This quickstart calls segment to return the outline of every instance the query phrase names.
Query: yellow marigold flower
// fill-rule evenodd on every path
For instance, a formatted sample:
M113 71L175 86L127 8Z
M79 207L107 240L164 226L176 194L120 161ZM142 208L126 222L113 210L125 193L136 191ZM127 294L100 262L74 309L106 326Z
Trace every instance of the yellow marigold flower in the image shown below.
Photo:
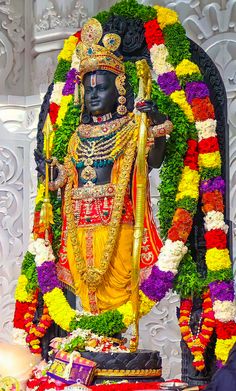
M28 280L26 276L22 274L22 275L19 276L15 292L15 300L19 301L20 302L31 302L33 298L32 294L31 292L27 292L26 287L28 283Z
M61 126L67 111L69 103L70 103L72 99L72 95L67 95L69 96L63 96L61 100L61 105L59 110L58 115L56 122L57 125L60 126Z
M181 326L180 329L182 333L185 332L187 332L189 328L188 326Z
M142 318L140 317L144 316L149 313L156 303L148 298L140 289L139 294L140 300L139 317Z
M187 341L191 336L191 335L190 331L189 333L184 336L183 335L183 340ZM181 329L181 328L180 327L180 329Z
M119 307L118 310L123 316L123 322L127 328L132 324L133 320L133 310L131 301L128 301L128 302Z
M215 353L217 360L222 360L224 365L227 360L229 353L236 341L236 337L234 336L230 339L224 339L226 340L221 339L217 339L215 350Z
M188 316L181 316L179 319L179 323L184 322L182 321L187 321L188 320Z
M213 168L221 167L221 159L220 152L218 151L214 152L207 153L201 154L199 154L198 161L200 167Z
M198 171L192 170L187 166L185 166L183 170L181 179L178 187L178 191L176 197L176 201L177 201L187 196L196 199L198 199L199 193L199 183L200 177Z
M157 11L157 19L161 29L162 29L168 25L171 25L177 22L178 22L178 16L176 12L175 11L168 8L163 7L159 6L154 6L154 7Z
M229 268L231 267L231 263L229 255L229 250L227 249L223 249L211 248L213 249L208 249L206 253L206 262L208 269L212 271L216 271Z
M194 361L199 361L203 360L203 355L200 353L196 351L197 352L193 352L194 357Z
M204 325L203 324L202 329L210 331L212 330L212 327L208 327ZM208 335L207 337L209 337ZM204 312L205 312L205 311L204 310Z
M45 188L44 184L40 184L37 191L37 195L35 201L36 206L39 202L43 201L44 197Z
M194 118L193 113L191 107L187 101L186 98L184 91L174 91L170 96L170 97L173 101L174 102L179 105L179 106L184 112L186 116L190 122L194 122Z
M59 54L58 57L58 61L61 59L69 61L71 61L73 53L76 48L76 45L78 41L77 37L71 36L69 38L65 40L63 49L62 50Z
M66 299L62 291L58 288L54 288L52 291L45 293L43 297L44 301L48 308L49 313L51 317L55 322L58 325L63 329L67 331L71 330L69 326L71 321L75 316L77 312L71 308Z
M201 74L198 66L192 62L186 59L185 59L180 62L180 63L176 68L176 73L178 77L186 75L190 75L194 73L196 73Z

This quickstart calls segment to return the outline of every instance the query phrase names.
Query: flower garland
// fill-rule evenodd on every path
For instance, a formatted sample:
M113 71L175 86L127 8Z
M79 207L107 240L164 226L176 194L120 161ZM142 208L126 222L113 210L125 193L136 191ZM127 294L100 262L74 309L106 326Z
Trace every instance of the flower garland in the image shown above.
M156 302L160 300L173 285L181 261L191 259L186 244L191 228L199 197L199 182L201 177L200 189L205 213L206 241L215 247L207 249L206 259L210 289L216 320L217 339L216 352L218 360L225 361L229 350L235 340L235 325L233 321L234 309L234 296L231 280L232 275L227 249L216 247L215 233L221 240L227 229L223 217L223 205L219 196L222 188L209 191L212 195L206 194L204 184L214 187L222 183L219 150L215 131L214 110L209 98L209 91L204 83L198 66L190 61L189 43L174 11L161 7L147 7L139 4L134 0L123 0L107 12L100 14L96 17L103 23L113 14L138 17L144 21L145 36L152 63L157 79L157 84L153 81L152 98L158 102L159 109L165 113L170 112L170 117L174 125L174 131L168 146L166 162L162 171L162 179L160 212L163 232L167 232L167 238L159 256L158 264L153 267L150 276L142 278L140 289L140 314L146 314ZM71 40L66 42L60 56L54 79L54 88L50 104L49 113L54 129L52 154L63 164L69 139L78 121L80 108L73 105L73 94L78 80L77 75L79 63L74 54L81 33L76 33ZM66 330L72 330L77 327L90 328L93 317L84 315L76 318L76 312L72 310L66 300L57 277L54 261L44 258L44 262L37 267L41 289L44 293L44 300L54 321ZM132 322L132 307L130 301L117 309L98 315L93 322L95 324L93 332L109 335L112 325L113 331L120 331ZM60 204L53 194L51 200L57 221L53 229L58 238L61 229ZM26 288L31 280L27 282L20 278L20 285L25 286L26 293L22 302L26 303L32 301L32 291ZM224 301L216 288L223 283L227 284L230 294ZM175 148L175 131L179 138L179 149ZM132 71L129 72L133 77L132 83L137 85L137 81ZM213 257L215 257L217 267L213 266ZM127 73L133 67L126 65ZM221 332L229 324L226 333ZM166 181L162 180L166 175ZM206 143L201 141L207 139Z
M51 325L52 324L52 320L48 313L48 308L44 303L42 315L37 325L33 323L35 315L37 309L38 297L38 291L36 291L34 297L29 306L24 316L24 328L27 333L26 341L29 345L31 352L36 354L40 354L42 350L40 346L40 339L42 339Z
M212 306L212 301L210 297L210 293L209 290L203 294L202 312L201 317L199 323L199 328L195 336L192 332L190 325L190 319L193 303L192 299L185 299L181 301L180 312L179 324L181 332L183 339L186 343L192 354L194 358L193 365L197 370L201 371L205 368L204 355L205 350L210 341L211 336L213 332L215 323L214 318L214 314Z

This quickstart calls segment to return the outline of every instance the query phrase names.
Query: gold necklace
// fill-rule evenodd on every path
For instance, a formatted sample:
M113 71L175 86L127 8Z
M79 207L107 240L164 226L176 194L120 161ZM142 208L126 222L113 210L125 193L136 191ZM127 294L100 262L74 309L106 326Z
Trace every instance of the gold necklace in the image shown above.
M109 134L114 132L122 126L128 123L133 116L132 112L131 114L116 119L111 121L108 121L104 123L96 125L84 124L79 125L77 129L79 136L83 138L100 137L105 135L109 135Z
M72 203L73 169L73 164L69 155L68 154L65 160L65 165L68 172L68 180L65 191L65 210L67 218L68 228L75 257L76 265L78 271L81 277L82 281L86 283L91 292L95 292L108 268L112 256L119 232L121 218L125 194L128 186L131 171L135 155L137 143L138 129L137 125L133 123L133 136L128 143L124 154L124 158L122 164L122 168L116 188L114 203L111 219L109 224L108 239L106 243L100 265L100 268L96 268L92 266L87 267L86 262L82 255L81 247L78 241L77 234L77 229L74 216Z
M128 141L132 138L133 134L133 123L131 120L129 124L124 125L118 130L105 137L87 138L88 139L81 138L77 133L77 139L75 144L77 147L76 152L77 158L73 154L72 160L78 169L82 169L80 178L83 183L92 182L96 182L97 176L96 168L103 167L108 165L112 165L117 158L123 153Z

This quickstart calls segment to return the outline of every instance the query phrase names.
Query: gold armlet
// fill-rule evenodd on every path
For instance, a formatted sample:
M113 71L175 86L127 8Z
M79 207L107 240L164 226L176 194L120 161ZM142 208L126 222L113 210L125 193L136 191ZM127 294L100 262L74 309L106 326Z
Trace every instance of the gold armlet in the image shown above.
M157 125L153 126L152 129L152 133L155 138L160 137L162 137L168 135L172 132L173 128L173 125L171 121L170 120L166 120L164 123Z

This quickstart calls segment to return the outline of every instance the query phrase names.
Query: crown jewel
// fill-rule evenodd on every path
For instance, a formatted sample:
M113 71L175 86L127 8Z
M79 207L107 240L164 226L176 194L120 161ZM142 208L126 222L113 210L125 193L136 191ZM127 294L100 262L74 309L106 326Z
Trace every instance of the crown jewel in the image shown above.
M107 34L103 37L103 31L102 26L99 21L94 18L90 18L85 24L81 32L81 41L78 45L76 51L77 55L80 60L80 70L81 80L86 73L98 70L105 70L109 71L118 75L126 72L121 58L114 54L114 53L119 47L121 43L121 39L119 35L111 33Z

